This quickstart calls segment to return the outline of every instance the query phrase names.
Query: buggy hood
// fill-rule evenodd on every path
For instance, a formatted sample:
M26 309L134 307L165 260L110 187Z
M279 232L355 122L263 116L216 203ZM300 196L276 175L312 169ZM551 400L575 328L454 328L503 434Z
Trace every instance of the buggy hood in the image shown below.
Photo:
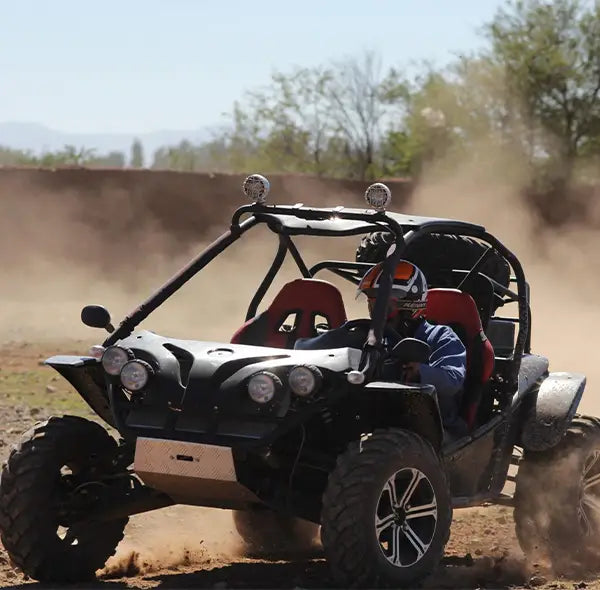
M130 349L136 357L149 362L156 370L155 378L162 382L169 381L172 387L176 383L181 389L190 392L197 390L227 389L235 386L256 372L267 370L277 373L284 372L297 365L310 365L326 372L341 373L358 367L362 351L354 348L338 348L322 350L296 350L205 341L182 340L164 337L148 331L140 331L120 341L117 345Z

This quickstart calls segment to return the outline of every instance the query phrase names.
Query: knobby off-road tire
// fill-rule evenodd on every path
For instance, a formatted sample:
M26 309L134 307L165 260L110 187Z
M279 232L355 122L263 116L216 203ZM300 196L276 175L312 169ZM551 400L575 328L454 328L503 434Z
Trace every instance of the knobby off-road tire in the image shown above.
M425 274L430 282L439 283L439 270L455 269L468 270L475 264L487 249L487 246L465 236L459 236L435 234L425 234L416 239L408 245L403 257L415 263ZM393 235L388 232L379 231L370 233L363 237L356 251L355 258L357 262L376 263L383 261L390 246L393 242ZM509 287L510 269L506 261L499 254L494 253L483 265L479 271L506 287Z
M307 553L315 550L318 545L319 526L311 522L278 514L270 510L261 510L259 511L233 511L233 518L236 529L245 544L247 553L252 554Z
M361 442L354 443L339 458L336 466L330 475L323 501L321 520L321 536L324 549L334 580L344 587L406 586L413 587L420 580L435 571L443 555L449 536L452 514L451 497L447 480L441 461L430 444L414 433L398 429L376 431Z
M514 518L517 537L524 553L531 559L542 557L549 558L556 574L576 574L591 570L598 571L600 560L600 419L578 415L573 421L565 436L557 446L548 451L538 453L526 452L519 466L516 482Z
M67 484L64 474L67 467L74 476L93 467L98 475L110 472L110 459L117 447L116 442L100 425L78 417L64 416L52 418L35 426L24 435L20 443L12 450L0 476L0 534L2 542L14 564L30 577L43 582L75 582L90 579L114 552L123 535L128 518L90 525L81 529L59 529L58 503L64 501Z

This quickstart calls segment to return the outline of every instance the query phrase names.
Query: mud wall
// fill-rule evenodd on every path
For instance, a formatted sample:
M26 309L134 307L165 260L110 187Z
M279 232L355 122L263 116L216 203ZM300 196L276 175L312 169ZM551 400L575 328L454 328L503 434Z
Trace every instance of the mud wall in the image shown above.
M6 211L8 202L17 199L21 209L29 209L31 216L36 218L51 202L55 212L60 211L83 226L89 225L109 240L118 239L123 232L137 234L146 227L168 233L174 241L197 240L216 224L222 228L236 208L247 202L241 190L244 175L204 174L170 171L90 169L80 168L42 169L0 168L0 206ZM364 206L363 194L369 183L288 175L269 175L271 186L270 202L287 204L301 201L308 205L322 206L331 205ZM411 192L411 183L396 180L388 183L393 193L393 206L396 210L405 203Z

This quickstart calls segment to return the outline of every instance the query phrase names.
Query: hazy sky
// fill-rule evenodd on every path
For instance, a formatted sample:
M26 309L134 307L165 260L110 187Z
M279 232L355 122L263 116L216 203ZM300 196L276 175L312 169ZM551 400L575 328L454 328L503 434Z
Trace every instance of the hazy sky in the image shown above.
M386 65L400 65L427 58L439 64L447 62L454 54L474 49L482 43L477 29L494 14L501 1L493 0L214 0L0 0L0 121L33 121L68 132L143 132L161 129L192 129L218 124L221 116L244 91L268 82L272 69L284 70L294 65L314 65L370 49L378 52Z

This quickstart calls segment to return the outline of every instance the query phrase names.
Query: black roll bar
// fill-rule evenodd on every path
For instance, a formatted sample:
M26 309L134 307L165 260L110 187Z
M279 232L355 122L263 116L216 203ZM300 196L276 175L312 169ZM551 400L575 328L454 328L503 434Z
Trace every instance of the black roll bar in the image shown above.
M286 242L287 248L292 256L301 273L304 278L311 278L312 274L307 267L296 246L288 235L284 236Z
M374 266L372 263L329 260L326 260L313 265L309 270L312 277L320 271L326 269L343 278L355 284L358 284L368 270Z
M168 299L213 259L247 231L259 222L255 217L250 217L238 225L232 227L211 244L201 253L170 279L127 316L123 319L118 328L102 343L105 347L113 344L119 340L130 335L136 327L156 309Z
M280 235L279 238L279 246L272 264L252 299L247 310L245 321L248 321L256 315L258 307L263 298L270 287L276 275L279 271L285 259L288 250L288 246L284 236Z

